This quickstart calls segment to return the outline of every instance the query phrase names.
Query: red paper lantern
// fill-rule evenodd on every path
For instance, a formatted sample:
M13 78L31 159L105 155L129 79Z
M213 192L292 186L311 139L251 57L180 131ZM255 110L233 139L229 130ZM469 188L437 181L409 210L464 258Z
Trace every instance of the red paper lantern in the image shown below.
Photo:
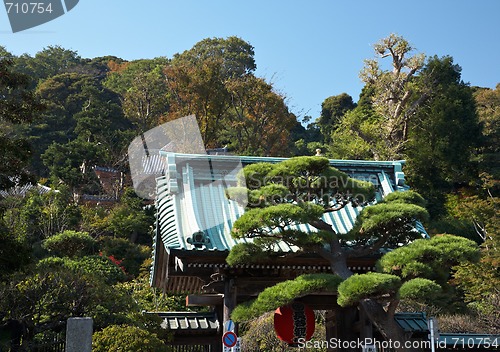
M308 341L313 335L315 328L315 319L314 312L311 308L304 304L299 302L295 302L289 305L280 307L275 311L274 318L274 328L278 338L292 346L298 346L299 340L302 342Z

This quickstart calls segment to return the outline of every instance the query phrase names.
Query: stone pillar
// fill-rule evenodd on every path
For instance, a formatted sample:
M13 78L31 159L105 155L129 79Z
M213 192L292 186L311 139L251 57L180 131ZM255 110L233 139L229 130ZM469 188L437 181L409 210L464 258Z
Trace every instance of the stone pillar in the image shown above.
M92 344L93 322L92 318L88 317L76 317L74 318L70 318L67 320L66 337L66 345L65 352L91 352L92 348Z

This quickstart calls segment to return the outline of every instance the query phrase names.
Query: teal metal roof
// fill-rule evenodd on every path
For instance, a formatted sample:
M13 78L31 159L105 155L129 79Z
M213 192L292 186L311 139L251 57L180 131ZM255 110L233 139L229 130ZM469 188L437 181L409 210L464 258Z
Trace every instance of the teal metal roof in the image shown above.
M427 318L425 312L419 312L415 313L396 313L394 319L402 329L406 332L410 332L415 333L415 332L422 333L428 333L429 331L427 323Z
M166 175L156 178L156 194L157 220L153 256L155 261L156 247L162 245L168 254L172 249L194 251L228 251L237 243L248 239L234 240L230 234L233 223L243 214L244 209L234 201L226 197L226 187L235 184L237 171L243 166L259 162L277 163L286 159L265 157L178 154L166 152L159 152L165 160ZM368 161L346 160L330 160L330 164L355 178L373 182L377 187L377 201L393 191L407 189L402 171L403 161ZM356 218L362 208L349 205L339 211L327 213L323 218L340 234L347 233L353 226ZM298 249L282 243L274 250L286 252L294 251ZM304 224L295 226L305 232L316 231ZM417 230L426 236L424 228L420 225Z

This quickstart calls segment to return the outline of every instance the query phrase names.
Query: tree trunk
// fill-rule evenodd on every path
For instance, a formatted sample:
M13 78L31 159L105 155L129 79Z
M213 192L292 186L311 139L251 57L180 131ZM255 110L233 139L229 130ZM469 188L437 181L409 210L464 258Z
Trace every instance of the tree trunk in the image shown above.
M421 351L421 349L415 348L411 348L405 344L410 342L410 336L407 336L403 330L394 319L393 315L386 312L380 303L372 299L363 299L360 303L366 314L370 320L387 341L388 341L395 351L399 352L412 351Z
M410 340L410 336L407 336L403 330L394 319L394 315L389 313L383 308L382 304L372 299L365 299L360 302L360 305L367 317L389 343L394 346L394 350L398 352L411 351L419 351L420 349L405 348L405 344ZM330 260L332 271L336 274L345 279L353 275L352 271L348 268L346 260L344 256L338 256ZM337 336L337 338L342 339L348 338L352 336Z
M138 231L134 230L130 236L129 240L131 241L129 242L136 243L136 240L137 242L139 236Z
M348 345L343 344L337 347L334 351L358 352L357 343L360 338L360 334L355 331L354 328L357 318L357 307L350 307L342 308L340 307L335 310L335 336L337 343L353 342Z

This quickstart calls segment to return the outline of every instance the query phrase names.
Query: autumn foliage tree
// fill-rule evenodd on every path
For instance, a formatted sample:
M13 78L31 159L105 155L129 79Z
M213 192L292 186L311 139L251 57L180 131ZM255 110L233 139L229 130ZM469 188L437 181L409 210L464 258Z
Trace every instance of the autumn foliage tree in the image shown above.
M169 60L160 57L150 60L146 59L123 63L119 64L114 61L109 61L110 70L103 85L120 94L123 110L127 118L137 126L139 130L143 132L158 125L160 118L167 113L169 109L167 88L166 83L166 78L163 71Z
M170 106L166 121L189 115L196 115L203 140L208 148L228 146L231 151L242 154L276 155L285 153L290 128L296 121L295 116L289 112L283 97L274 90L272 85L257 77L253 73L256 68L253 47L242 39L235 37L225 39L217 38L204 40L196 44L193 48L175 56L165 70L166 74Z

